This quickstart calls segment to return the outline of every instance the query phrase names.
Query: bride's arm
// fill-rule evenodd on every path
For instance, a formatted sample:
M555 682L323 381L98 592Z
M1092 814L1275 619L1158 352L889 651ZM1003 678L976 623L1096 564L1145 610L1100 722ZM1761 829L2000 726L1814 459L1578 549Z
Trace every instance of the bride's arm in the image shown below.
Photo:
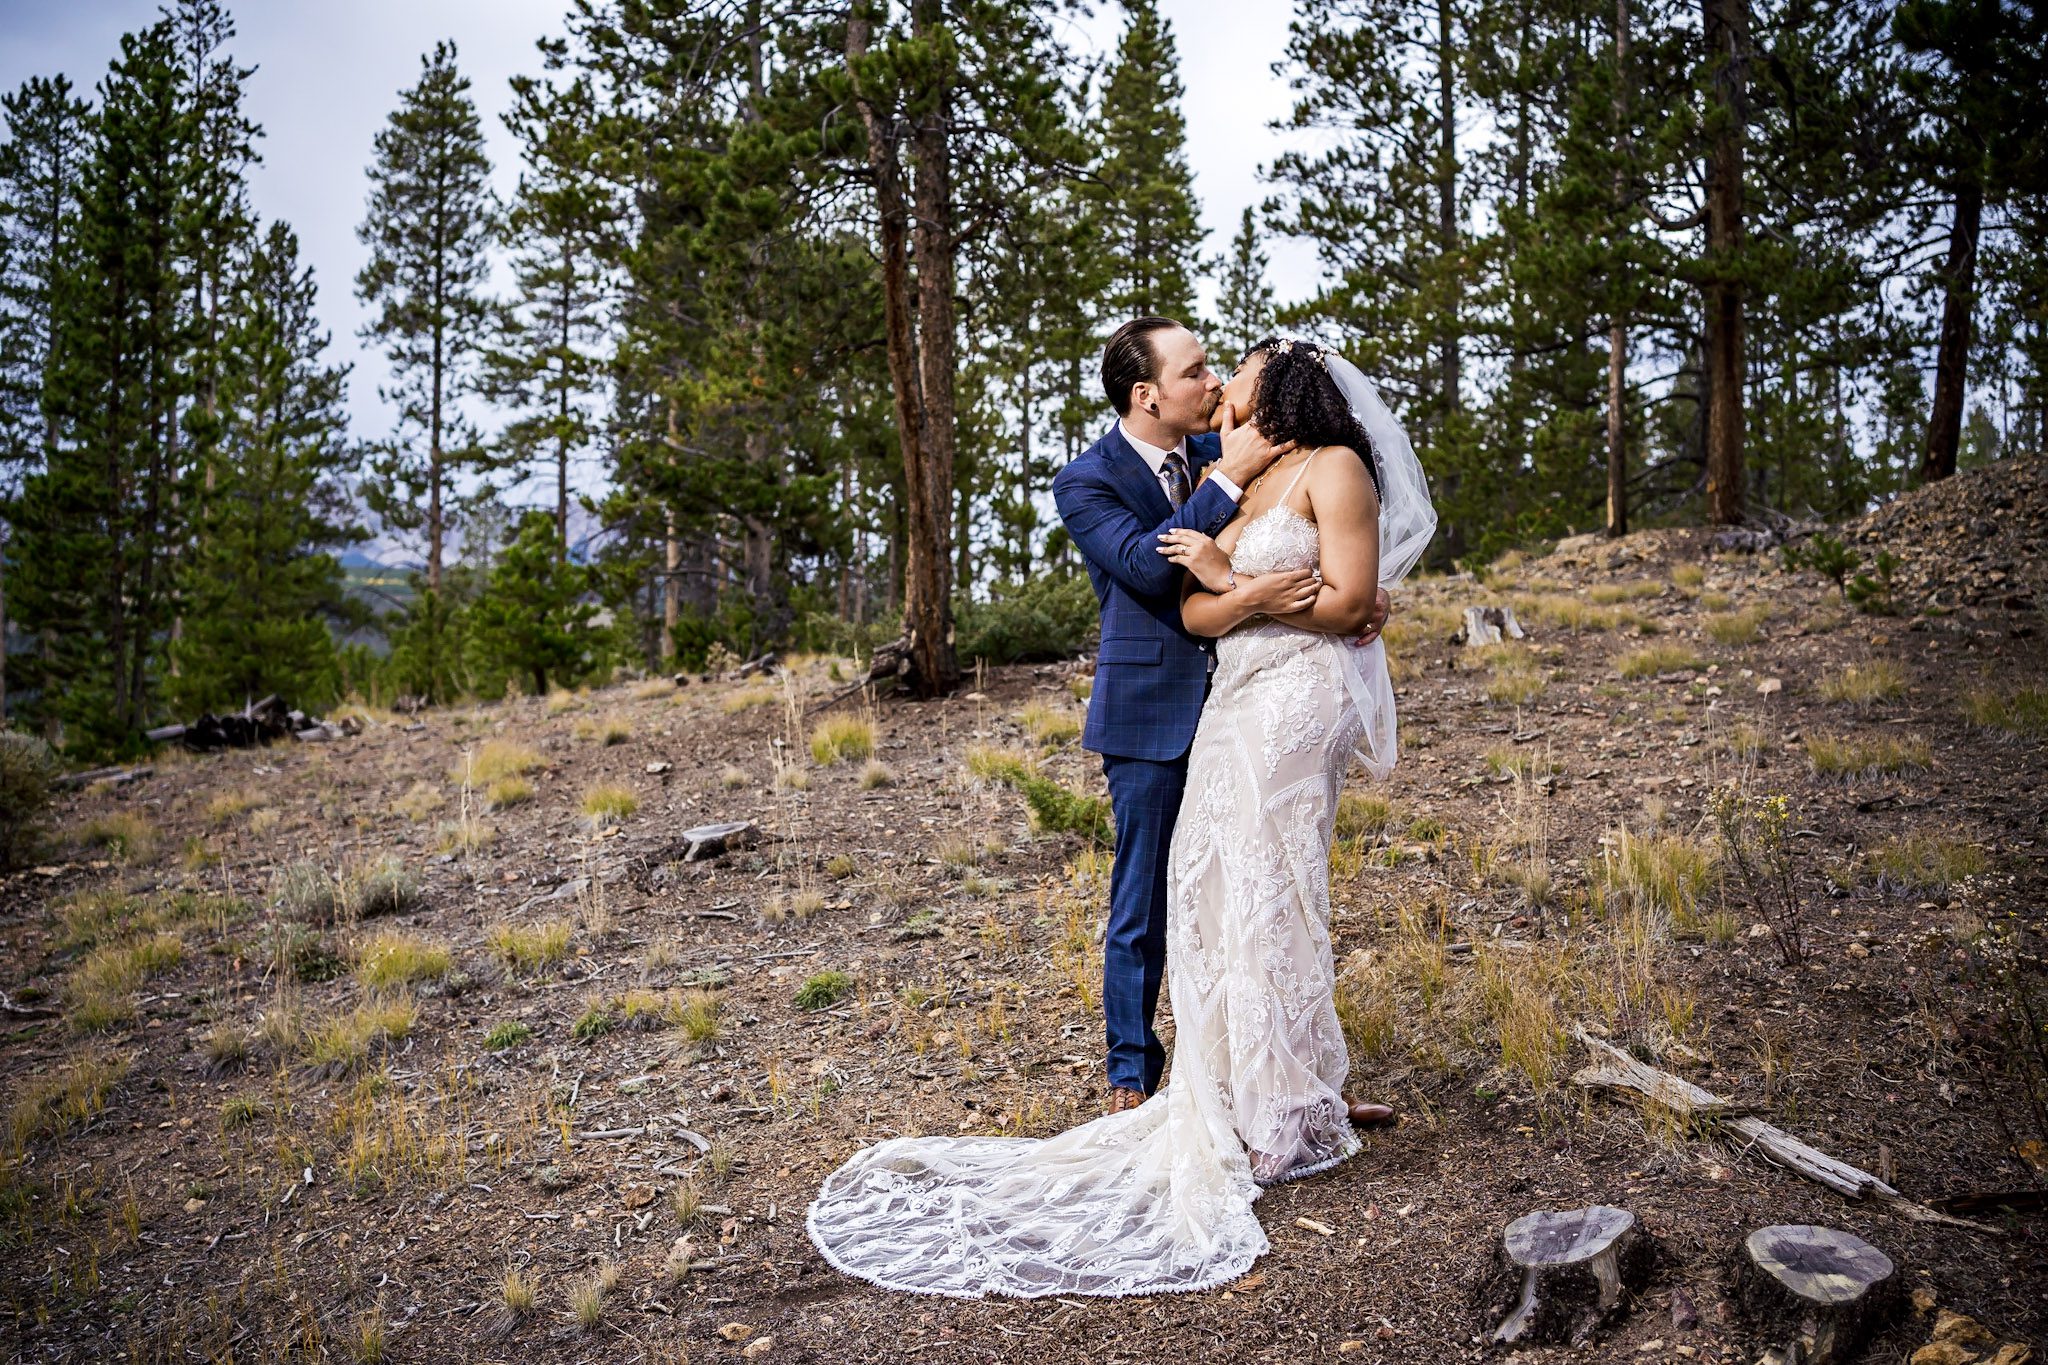
M1318 530L1322 584L1310 608L1275 619L1296 627L1352 636L1363 630L1374 614L1378 588L1379 552L1379 501L1369 474L1358 456L1344 446L1326 449L1310 472L1306 486Z
M1220 638L1252 616L1262 613L1276 615L1299 611L1317 599L1318 587L1309 570L1237 577L1235 588L1220 594L1206 590L1192 574L1183 575L1182 624L1194 635Z

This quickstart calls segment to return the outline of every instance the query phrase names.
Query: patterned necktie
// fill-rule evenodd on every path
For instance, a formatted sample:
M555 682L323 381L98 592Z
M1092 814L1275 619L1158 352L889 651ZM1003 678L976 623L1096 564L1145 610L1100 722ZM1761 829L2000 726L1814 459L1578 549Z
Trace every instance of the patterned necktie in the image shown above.
M1163 466L1167 494L1174 509L1179 510L1186 502L1191 492L1186 461L1182 453L1176 449L1167 453Z

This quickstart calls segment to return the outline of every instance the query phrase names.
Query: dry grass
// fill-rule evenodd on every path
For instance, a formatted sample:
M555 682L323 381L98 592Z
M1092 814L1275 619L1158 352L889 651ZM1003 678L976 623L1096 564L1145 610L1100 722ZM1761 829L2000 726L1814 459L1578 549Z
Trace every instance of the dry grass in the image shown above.
M2021 687L2006 693L1984 687L1965 693L1962 704L1963 713L1969 723L1980 728L1996 729L2037 738L2048 737L2048 687Z
M386 855L369 863L350 870L342 880L341 885L349 912L357 919L408 913L421 905L423 897L419 880L394 855Z
M859 780L859 788L864 791L874 790L894 786L895 780L893 772L885 763L871 758L863 767Z
M1687 592L1697 591L1704 584L1705 570L1703 566L1696 564L1680 564L1673 567L1670 574L1670 582L1674 587Z
M810 732L809 747L813 760L821 766L830 766L844 761L869 759L876 748L877 728L875 720L870 716L842 714L828 715L818 722Z
M1517 593L1511 599L1518 617L1530 624L1555 627L1576 633L1617 630L1632 626L1640 628L1648 624L1641 614L1628 608L1598 605L1579 595L1567 593Z
M581 707L581 701L576 694L566 689L558 688L550 691L545 704L546 714L551 717L562 715Z
M1665 584L1651 580L1639 580L1618 583L1595 584L1586 589L1586 595L1593 603L1601 605L1613 605L1661 596L1665 590Z
M680 691L672 679L661 678L645 680L635 685L628 694L634 701L649 701L671 696Z
M532 782L522 777L508 777L499 779L489 784L486 791L486 805L488 809L498 811L529 802L533 799L535 792Z
M720 709L728 715L756 707L775 704L780 698L776 690L765 687L751 687L732 694L720 701Z
M403 795L393 802L392 810L414 824L423 822L446 805L446 796L440 789L424 781L415 781Z
M723 768L719 776L719 785L726 790L734 790L748 785L752 780L745 770L729 765Z
M1078 738L1082 729L1080 720L1064 708L1055 707L1039 700L1032 700L1018 713L1017 718L1034 740L1043 747L1070 742Z
M1912 735L1879 734L1865 737L1824 734L1806 736L1803 742L1810 766L1816 776L1852 780L1925 771L1933 765L1931 745L1923 738Z
M1487 750L1484 760L1488 772L1495 777L1506 776L1520 779L1555 775L1563 771L1563 765L1547 752L1540 754L1531 749L1505 745L1496 745Z
M497 832L494 827L472 816L465 815L455 820L441 822L437 829L433 847L435 853L454 853L466 855L488 846L496 840Z
M1633 680L1698 669L1702 665L1698 655L1689 647L1673 642L1664 642L1627 651L1617 659L1617 670L1622 678Z
M104 1110L115 1086L127 1075L133 1060L132 1056L83 1053L57 1065L38 1068L26 1077L10 1105L8 1123L11 1152L18 1156L36 1138L57 1136L94 1118Z
M383 931L368 939L356 948L354 974L369 989L382 990L445 977L454 969L451 950L421 936L397 931Z
M1983 848L1967 841L1928 833L1917 833L1888 839L1865 855L1865 863L1879 888L1890 894L1902 896L1929 896L1945 894L1953 883L1986 872L1991 863Z
M1770 617L1770 609L1762 604L1754 604L1734 611L1710 614L1704 618L1703 627L1709 637L1719 643L1732 646L1746 644L1755 640Z
M144 937L95 947L65 981L66 1020L74 1030L85 1033L105 1033L133 1022L135 1015L134 991L147 981L178 965L184 958L184 944L175 934L157 933Z
M130 864L147 862L154 857L158 847L158 836L155 827L146 817L130 812L116 812L89 820L76 834L77 843L86 848L103 848L120 861Z
M300 1040L301 1053L310 1064L340 1072L351 1071L368 1059L372 1046L404 1040L417 1024L417 1006L407 997L370 999L351 1010L313 1023L306 1028Z
M458 768L452 775L455 780L486 787L502 778L524 776L545 766L545 761L539 751L528 745L499 739L485 741L468 754L467 771Z
M1520 706L1527 704L1543 691L1547 682L1540 660L1528 646L1504 643L1480 650L1481 659L1491 667L1491 673L1485 687L1487 698L1495 703Z
M207 803L206 814L207 821L216 826L226 826L245 813L262 808L267 804L267 799L262 793L249 789L217 794Z
M619 785L602 784L589 789L584 793L581 803L581 811L595 828L603 828L621 823L638 810L637 796L629 789Z
M1654 937L1661 941L1672 927L1691 928L1697 923L1698 896L1706 887L1715 860L1712 848L1683 834L1655 832L1639 835L1623 826L1606 838L1595 882L1603 907L1611 913L1632 908L1646 913Z
M1826 701L1863 706L1896 699L1904 694L1906 686L1905 676L1899 666L1887 660L1874 660L1859 664L1848 664L1838 671L1830 671L1820 681L1819 694Z
M487 942L494 956L509 969L522 972L535 972L560 962L570 954L572 927L565 921L553 920L527 925L500 924L491 926L487 933Z
M506 1310L517 1320L530 1314L534 1306L536 1296L534 1284L517 1268L508 1267L501 1280L500 1296Z
M596 741L605 747L624 743L633 736L632 723L621 717L607 715L603 717L587 717L579 720L572 728L573 738L585 741Z

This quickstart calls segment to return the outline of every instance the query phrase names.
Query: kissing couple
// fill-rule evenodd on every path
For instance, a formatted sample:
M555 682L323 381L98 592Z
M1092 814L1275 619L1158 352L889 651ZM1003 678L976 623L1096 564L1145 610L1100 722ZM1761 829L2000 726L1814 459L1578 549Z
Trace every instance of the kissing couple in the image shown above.
M1386 593L1418 560L1438 520L1411 444L1369 380L1343 357L1309 341L1273 337L1251 348L1225 384L1192 330L1165 318L1128 321L1106 345L1101 376L1118 422L1054 478L1054 497L1102 605L1101 639L1083 746L1102 755L1117 833L1103 987L1111 1100L1106 1115L1048 1139L933 1136L891 1139L860 1151L827 1178L806 1217L811 1240L835 1268L890 1289L955 1296L1136 1295L1210 1288L1242 1276L1269 1245L1251 1206L1265 1186L1323 1171L1361 1150L1352 1124L1385 1121L1391 1110L1345 1099L1349 1052L1336 1014L1329 922L1329 854L1339 795L1354 751L1375 780L1384 780L1397 760L1395 704L1380 632ZM1163 973L1176 1025L1172 1076L1152 1019Z

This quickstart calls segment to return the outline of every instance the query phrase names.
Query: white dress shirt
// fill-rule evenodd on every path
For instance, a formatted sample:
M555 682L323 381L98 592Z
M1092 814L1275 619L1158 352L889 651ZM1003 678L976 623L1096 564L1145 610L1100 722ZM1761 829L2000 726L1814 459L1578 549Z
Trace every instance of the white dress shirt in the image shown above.
M1183 463L1187 462L1186 437L1181 438L1171 450L1155 446L1137 437L1120 419L1119 428L1125 438L1147 464L1171 502L1165 466L1166 456L1176 451L1182 455ZM1233 481L1212 465L1208 476L1234 503L1241 502L1244 493ZM1196 475L1191 466L1188 470L1190 497L1193 493Z

